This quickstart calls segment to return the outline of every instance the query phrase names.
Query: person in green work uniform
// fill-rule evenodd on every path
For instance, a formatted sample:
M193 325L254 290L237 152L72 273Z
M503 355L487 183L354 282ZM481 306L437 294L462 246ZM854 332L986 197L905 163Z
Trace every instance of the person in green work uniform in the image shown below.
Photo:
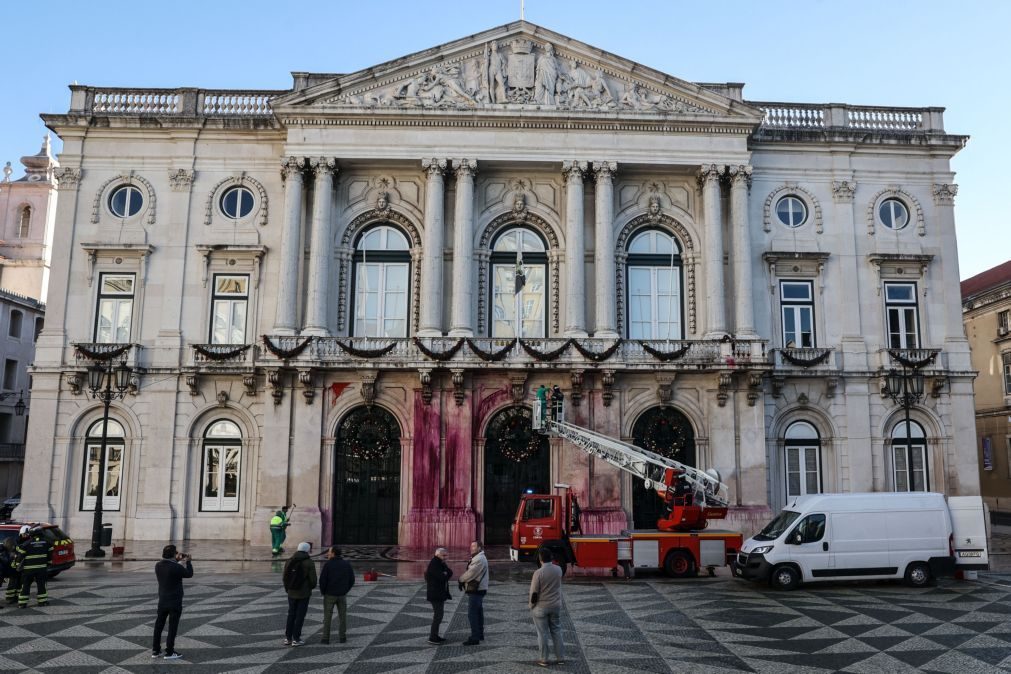
M52 549L51 543L43 537L41 529L33 528L28 533L28 539L20 544L16 550L16 565L21 575L21 586L18 602L19 608L27 608L32 582L36 583L38 606L44 606L48 604L48 595L46 591L46 582L48 565L51 559Z
M4 552L9 558L10 562L10 572L8 578L8 583L5 592L5 599L8 604L16 604L20 590L21 584L20 574L16 567L16 548L18 544L27 541L27 530L23 534L19 532L18 537L10 537L4 540L3 544ZM26 530L30 527L21 527Z
M539 405L540 424L543 425L546 419L548 402L548 388L543 384L541 384L536 391L536 395Z
M290 524L287 516L288 506L284 506L283 508L277 511L270 521L270 529L272 541L272 553L276 555L284 551L282 545L286 537L286 529Z

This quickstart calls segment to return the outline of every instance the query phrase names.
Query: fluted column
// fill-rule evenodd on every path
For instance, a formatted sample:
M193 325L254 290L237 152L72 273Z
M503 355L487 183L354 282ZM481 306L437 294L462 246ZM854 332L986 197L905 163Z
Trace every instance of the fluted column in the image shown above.
M739 338L751 339L758 338L755 329L752 289L754 284L752 276L752 256L749 225L749 195L752 167L747 165L729 166L730 184L730 203L734 268L735 310L735 335Z
M327 304L330 275L330 266L334 251L331 229L331 221L333 190L333 178L337 171L335 160L322 157L310 161L310 167L315 173L313 209L311 231L311 245L307 300L306 325L302 335L328 336Z
M566 320L564 334L571 337L586 337L585 308L585 281L584 258L585 253L584 234L584 194L583 179L588 166L587 162L565 161L562 166L566 181L566 286L564 290L566 298Z
M454 163L456 178L456 193L454 218L453 273L452 315L450 336L469 337L474 335L472 312L473 296L472 268L473 264L474 192L474 180L478 163L473 159L456 159Z
M594 162L593 167L596 174L595 209L595 326L594 336L598 338L616 338L616 312L615 263L613 229L614 208L613 177L617 167L616 162Z
M724 167L715 165L704 165L700 170L698 175L702 188L704 226L705 230L705 273L706 283L707 325L705 337L709 339L719 338L726 333L723 267L724 246L722 226L720 181L725 171Z
M422 159L422 165L427 175L424 221L424 247L422 267L422 281L420 322L418 336L427 337L442 336L441 322L442 318L444 234L444 175L447 165L447 159Z
M282 161L281 175L285 182L284 205L284 215L281 244L279 285L273 333L281 335L294 335L298 333L297 314L297 295L299 284L299 264L302 256L301 235L301 227L304 157L288 157Z

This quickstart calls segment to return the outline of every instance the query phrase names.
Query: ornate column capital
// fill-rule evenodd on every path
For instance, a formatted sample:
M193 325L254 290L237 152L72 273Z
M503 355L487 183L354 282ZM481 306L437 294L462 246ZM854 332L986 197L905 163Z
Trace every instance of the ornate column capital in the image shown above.
M833 196L833 200L837 203L853 203L856 186L855 182L850 180L844 180L842 181L832 181L831 186Z
M336 175L338 171L336 159L324 157L314 158L309 160L309 168L314 173L317 178Z
M618 167L617 162L611 161L595 161L592 165L593 170L595 173L597 181L613 179Z
M725 173L725 167L714 164L708 164L706 165L702 165L697 173L697 176L699 183L704 185L711 182L718 182Z
M462 175L468 175L472 177L476 176L478 169L478 163L476 159L454 159L453 161L454 173L459 177Z
M588 162L584 161L567 160L562 162L562 171L568 183L572 183L576 181L582 181L589 166Z
M299 157L289 156L281 160L281 174L283 181L293 176L301 176L305 166L306 161L304 157Z
M958 191L958 184L932 184L932 192L935 205L953 205L955 197Z
M58 184L57 190L68 190L77 188L81 179L82 171L80 168L65 167L57 167L53 172Z
M196 171L180 168L175 170L169 170L169 181L172 190L177 192L186 191L192 186Z
M442 176L445 172L448 165L448 160L444 158L423 158L421 162L423 170L427 173L428 177L431 178L437 175Z
M753 169L751 165L732 165L727 168L727 173L731 186L744 184L743 185L750 188Z

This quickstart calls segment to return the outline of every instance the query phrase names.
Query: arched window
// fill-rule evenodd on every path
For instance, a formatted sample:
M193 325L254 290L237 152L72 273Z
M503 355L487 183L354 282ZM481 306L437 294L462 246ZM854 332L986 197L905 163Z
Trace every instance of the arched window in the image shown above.
M516 337L547 337L547 248L543 239L533 230L523 227L515 227L503 231L493 240L490 260L492 280L491 294L491 336L507 338Z
M788 499L804 495L822 493L821 469L821 444L819 435L814 426L807 422L799 421L788 426L785 435L785 469L786 495Z
M26 204L23 208L20 213L18 229L18 238L26 238L29 234L32 215L32 208Z
M635 235L628 244L627 276L628 298L628 338L633 339L683 339L682 272L681 250L675 238L662 230L648 229Z
M353 260L354 274L353 336L364 337L406 337L408 333L409 281L411 274L411 258L408 240L400 230L388 225L379 225L363 232L357 242Z
M122 468L125 445L125 433L121 423L109 418L106 434L106 450L104 464L100 469L103 426L103 421L99 420L89 427L86 436L81 511L94 510L98 493L99 469L104 470L103 499L103 511L120 511Z
M896 491L927 491L929 484L929 469L926 450L926 437L922 426L914 421L907 422L899 421L892 429L891 437L894 483Z
M239 510L239 489L241 470L241 432L236 424L227 420L218 420L211 424L205 433L203 443L203 458L201 478L201 494L200 507L201 511L229 511L234 512Z

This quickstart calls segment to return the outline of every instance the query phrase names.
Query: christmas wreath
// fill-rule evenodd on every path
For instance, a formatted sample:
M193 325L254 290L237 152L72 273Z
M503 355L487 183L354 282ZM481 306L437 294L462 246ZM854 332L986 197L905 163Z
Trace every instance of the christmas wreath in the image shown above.
M515 338L509 341L505 346L498 350L489 352L481 349L472 339L468 338L465 340L469 349L482 360L488 362L498 362L504 359L507 355L514 347L517 341Z
M503 456L516 463L522 463L536 454L542 447L545 438L532 430L531 416L520 411L508 414L495 428L494 443Z
M659 455L675 459L684 458L685 451L692 440L689 427L675 419L671 418L670 413L661 412L648 419L641 430L640 438L644 449Z
M654 348L644 341L639 340L639 343L642 347L644 351L653 357L663 362L667 362L678 359L684 356L690 348L690 343L683 346L670 352L665 352Z
M529 355L537 360L542 362L555 360L565 352L573 342L572 338L565 340L561 346L549 352L541 352L536 349L526 340L521 339L519 342L524 351Z
M595 352L587 349L576 340L572 339L571 344L583 357L596 362L601 362L611 357L619 348L622 340L619 339L613 344L602 352Z
M397 438L391 431L388 421L384 413L373 408L366 408L359 413L351 415L342 425L340 433L343 440L344 449L349 456L360 460L371 461L383 458L393 449L393 443Z
M334 342L344 351L353 357L367 359L378 358L384 356L395 348L397 342L392 342L386 346L373 349L363 349L355 347L351 344L346 344L338 339Z
M305 350L312 341L313 337L307 337L300 343L290 349L282 349L272 342L268 336L264 335L261 338L268 351L278 359L286 360L296 358Z

